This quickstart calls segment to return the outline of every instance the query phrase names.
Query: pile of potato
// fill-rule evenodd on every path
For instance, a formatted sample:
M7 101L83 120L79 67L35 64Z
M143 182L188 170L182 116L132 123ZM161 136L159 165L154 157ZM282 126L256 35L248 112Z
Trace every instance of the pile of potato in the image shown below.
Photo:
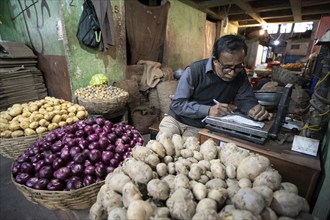
M151 140L144 146L137 146L133 148L132 157L127 159L122 166L117 168L106 177L105 183L100 189L96 201L90 209L89 216L91 220L104 219L226 219L265 219L269 220L276 219L314 219L309 213L309 205L305 198L298 195L298 189L294 184L287 182L282 182L280 174L272 168L268 158L247 151L238 147L234 144L228 143L219 148L211 138L200 145L196 137L183 138L178 135L170 136L166 134L159 134L156 140Z
M79 120L85 119L88 115L88 113L83 106L69 102L64 100L51 97L46 97L43 99L27 103L19 104L15 104L9 108L5 111L0 112L0 138L9 138L32 135L39 134L56 129L56 128L75 123Z
M89 86L77 89L75 92L75 94L78 98L79 97L87 99L107 100L107 99L123 97L128 97L128 92L120 88L108 85L102 85L100 86Z

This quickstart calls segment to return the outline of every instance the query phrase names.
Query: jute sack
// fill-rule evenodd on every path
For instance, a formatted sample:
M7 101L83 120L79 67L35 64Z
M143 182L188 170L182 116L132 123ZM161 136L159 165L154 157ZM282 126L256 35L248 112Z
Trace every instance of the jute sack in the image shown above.
M159 122L158 117L157 109L153 106L139 106L132 110L132 116L133 126L142 134L150 133L149 132L149 127L154 124Z
M158 84L156 88L157 88L158 96L160 108L160 121L164 116L164 114L168 112L170 104L171 104L171 100L170 96L175 94L175 91L177 87L178 83L178 81L176 80L170 80L172 81L167 81L161 82Z

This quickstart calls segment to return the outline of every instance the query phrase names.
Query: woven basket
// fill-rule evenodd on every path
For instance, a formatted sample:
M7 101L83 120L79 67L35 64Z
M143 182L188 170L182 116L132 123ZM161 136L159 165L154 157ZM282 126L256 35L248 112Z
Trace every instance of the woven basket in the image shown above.
M12 159L15 159L27 150L30 145L43 137L47 135L48 131L44 133L36 135L25 136L12 138L0 138L0 154L5 157Z
M33 189L21 184L17 184L11 175L11 180L17 188L26 198L26 199L35 204L41 205L51 210L77 210L88 209L95 203L100 187L104 184L104 180L79 189L67 191L59 191L37 190Z
M89 99L85 99L78 96L77 98L79 105L80 105L84 106L87 111L91 114L110 114L118 111L118 109L123 109L127 103L128 99L128 92L126 96L113 97L112 99L103 100Z

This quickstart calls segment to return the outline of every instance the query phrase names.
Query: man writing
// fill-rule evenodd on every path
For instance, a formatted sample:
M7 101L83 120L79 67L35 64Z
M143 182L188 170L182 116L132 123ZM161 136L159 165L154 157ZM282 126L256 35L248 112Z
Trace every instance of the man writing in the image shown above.
M199 129L206 125L201 120L207 116L225 116L233 111L237 110L255 120L261 121L269 117L269 113L265 110L263 106L259 105L245 71L243 61L247 53L247 46L243 40L239 36L233 35L227 35L218 39L213 46L213 56L209 58L194 62L186 68L182 74L170 106L168 115L164 117L159 126L160 133L165 132L171 134L179 134L183 136L197 136Z

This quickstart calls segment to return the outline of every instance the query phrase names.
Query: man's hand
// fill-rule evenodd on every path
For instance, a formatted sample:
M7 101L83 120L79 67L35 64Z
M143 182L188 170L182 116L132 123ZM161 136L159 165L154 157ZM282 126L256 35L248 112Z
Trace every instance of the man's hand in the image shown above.
M209 111L209 116L217 116L219 117L227 115L231 113L232 111L236 110L237 107L236 106L223 103L219 103L221 104L217 104L211 107Z
M271 116L265 108L259 104L255 106L249 110L248 115L255 120L261 121L266 119L270 120L271 118Z

